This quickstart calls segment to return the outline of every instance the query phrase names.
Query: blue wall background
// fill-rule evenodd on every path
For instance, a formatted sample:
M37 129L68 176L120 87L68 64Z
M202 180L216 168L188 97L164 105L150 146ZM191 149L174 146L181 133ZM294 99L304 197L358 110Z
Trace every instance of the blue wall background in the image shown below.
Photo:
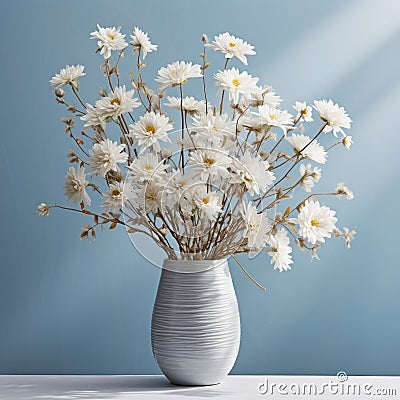
M400 68L400 2L384 0L352 1L348 0L258 1L249 2L204 0L200 2L168 1L25 1L1 2L1 128L0 155L1 184L0 209L1 226L0 289L0 373L86 373L101 374L160 373L150 351L150 320L159 271L139 255L122 229L100 234L93 244L79 241L79 231L85 220L80 216L57 212L48 218L38 218L34 209L40 201L64 203L63 180L67 166L65 155L72 145L63 133L59 118L65 114L48 88L48 79L65 64L84 63L88 74L82 81L82 95L92 101L98 87L100 58L94 55L95 43L88 38L97 25L122 25L125 33L130 33L134 25L142 27L159 46L159 52L148 56L148 74L172 60L184 58L197 61L201 48L200 36L204 32L211 36L228 30L256 46L258 57L249 57L249 72L274 86L289 108L294 101L318 98L333 98L346 108L355 122L351 132L356 142L349 153L344 150L332 152L319 188L329 188L342 180L356 192L354 202L333 199L331 203L347 226L357 226L358 233L350 252L345 249L341 240L331 240L320 252L321 261L310 263L308 254L296 253L296 264L290 273L273 272L267 258L260 257L246 264L250 272L268 287L267 293L260 292L232 262L231 268L242 314L242 346L233 372L239 374L334 374L341 369L351 374L400 374L400 265L398 255L399 148Z

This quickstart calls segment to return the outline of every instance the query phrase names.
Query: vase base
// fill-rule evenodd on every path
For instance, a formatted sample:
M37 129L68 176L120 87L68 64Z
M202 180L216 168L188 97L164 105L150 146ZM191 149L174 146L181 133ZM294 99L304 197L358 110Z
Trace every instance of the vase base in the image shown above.
M172 384L176 386L192 387L209 386L213 386L218 385L222 382L209 383L201 382L187 382L177 381L168 378L168 379L170 382Z

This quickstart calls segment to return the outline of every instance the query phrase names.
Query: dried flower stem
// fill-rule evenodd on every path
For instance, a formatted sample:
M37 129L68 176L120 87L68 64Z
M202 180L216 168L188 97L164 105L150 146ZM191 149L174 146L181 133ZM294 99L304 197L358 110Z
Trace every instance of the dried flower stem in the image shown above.
M256 285L261 289L264 291L266 291L266 288L264 287L253 278L243 266L233 254L232 257L234 260L242 270L249 279Z
M225 90L223 90L221 96L221 100L219 108L219 114L222 115L223 110L223 106L224 100ZM226 70L229 60L229 58L226 58L225 64L224 66L224 70Z
M184 119L183 100L183 93L182 84L179 84L180 94L180 102L181 122L181 136L182 142L184 139ZM185 167L184 158L184 150L183 141L182 143L181 148L180 161L183 174L184 172L184 165Z
M203 85L203 90L205 102L206 112L207 115L208 113L208 103L206 87L205 75L206 57L206 48L204 45L203 50L203 55L202 53L203 63L202 67L203 75L202 79Z
M73 92L82 106L84 107L85 110L86 108L86 106L82 99L81 99L74 86L71 83L70 87L71 86Z

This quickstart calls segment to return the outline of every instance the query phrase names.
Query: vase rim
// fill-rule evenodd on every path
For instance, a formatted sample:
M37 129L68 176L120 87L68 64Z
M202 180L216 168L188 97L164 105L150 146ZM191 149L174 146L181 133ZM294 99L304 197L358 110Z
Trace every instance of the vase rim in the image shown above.
M194 273L206 271L219 266L227 264L227 258L222 259L208 260L209 259L203 260L184 260L180 259L176 260L170 259L165 259L163 263L163 269L175 272L182 273Z

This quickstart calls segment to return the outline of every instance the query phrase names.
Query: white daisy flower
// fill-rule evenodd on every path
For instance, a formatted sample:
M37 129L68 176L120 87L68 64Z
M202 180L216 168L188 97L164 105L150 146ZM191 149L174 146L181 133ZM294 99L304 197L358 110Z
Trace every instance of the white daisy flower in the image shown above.
M178 169L174 169L166 175L165 180L164 189L165 193L170 194L176 194L180 195L185 190L186 190L193 181L193 176L189 173L184 174Z
M311 164L301 164L299 168L299 171L301 175L301 185L304 189L307 192L311 192L312 187L313 189L314 184L318 182L321 177L321 169L317 167L314 167L314 169L311 169Z
M282 100L275 92L271 86L265 86L263 87L258 87L258 91L254 92L252 95L252 101L250 102L250 106L255 107L262 105L266 105L272 108L276 108L282 101Z
M129 167L130 171L130 176L135 179L136 183L147 183L153 181L158 182L165 179L165 170L169 167L162 162L160 163L156 155L149 153L135 159Z
M227 169L231 164L231 158L224 153L218 150L214 149L204 149L200 150L198 149L191 152L188 159L188 166L192 171L194 176L200 175L201 178L205 180L212 176L223 177L229 176L229 173Z
M292 134L291 136L286 138L286 139L292 146L295 152L299 153L301 151L302 156L309 159L321 164L324 164L326 161L327 154L323 147L315 140L312 143L310 137L302 134ZM307 147L304 149L305 145Z
M344 137L345 134L342 128L350 129L351 123L352 121L348 115L343 107L339 107L339 104L334 104L332 100L328 100L323 99L323 100L314 101L314 109L318 112L320 117L328 125L324 128L324 132L328 132L333 131L334 136L337 137L337 132L341 132Z
M343 235L345 239L346 243L346 247L349 248L351 247L351 243L354 239L356 232L355 230L350 230L349 228L345 227L343 227Z
M183 147L186 150L190 151L198 149L211 147L212 148L216 148L215 144L211 141L207 140L208 139L203 136L202 136L195 134L191 134L191 136L187 135L182 139L183 138L178 138L176 141L178 145Z
M49 216L50 211L50 207L46 204L44 203L40 203L37 207L37 211L38 215L43 216Z
M247 59L245 55L255 55L254 47L241 39L229 34L230 33L226 32L214 37L214 42L204 45L207 47L220 51L226 55L224 56L228 59L234 57L236 57L246 65L247 65Z
M67 173L64 187L65 191L65 195L67 196L68 200L79 204L83 202L84 204L89 206L91 204L91 200L89 196L86 191L86 187L87 187L89 183L86 179L85 171L83 167L80 167L76 169L74 167L70 167Z
M184 111L191 115L194 115L200 113L204 113L205 111L205 102L201 100L197 100L192 97L184 97L182 103L182 107ZM175 97L169 97L168 95L167 99L170 103L166 103L166 106L172 108L172 109L181 110L181 98Z
M124 150L127 146L124 144L120 144L119 146L117 142L113 142L108 138L100 143L95 143L89 151L89 173L92 175L99 175L104 177L110 170L115 171L120 171L118 164L126 162L128 158L128 154Z
M307 105L306 102L302 102L296 101L294 106L293 107L298 113L295 119L298 120L302 119L303 121L307 122L311 122L313 121L312 114L312 107Z
M87 128L87 127L92 128L100 127L105 132L106 124L103 118L96 108L88 103L86 103L86 114L80 117L81 120L85 121L84 127Z
M351 146L353 143L353 141L352 136L348 136L348 135L342 138L341 142L345 148L346 147L349 150Z
M70 84L77 90L79 90L79 83L78 78L85 75L84 70L85 67L81 65L71 66L68 65L64 68L60 69L59 73L54 76L50 81L51 85L51 88L58 88L64 85Z
M258 108L258 113L255 114L259 119L261 123L280 128L286 134L287 130L293 126L293 119L292 115L285 110L280 110L276 108L271 107L267 105L263 105Z
M124 39L126 35L120 33L121 27L109 27L105 28L101 27L97 24L98 30L91 33L92 39L98 39L97 44L100 50L100 54L103 55L104 59L110 59L112 50L122 50L128 46L128 43Z
M268 236L267 243L270 247L268 253L271 257L271 264L274 264L274 270L278 268L280 272L289 270L291 269L290 264L293 264L292 256L289 254L292 252L292 248L289 246L290 242L285 229L281 228L274 234Z
M262 139L263 140L276 140L277 134L275 130L271 129L273 127L265 122L265 121L260 118L254 117L255 112L251 115L245 116L241 118L240 123L242 127L250 130L256 134L258 140Z
M95 102L95 107L99 116L104 119L111 118L116 119L122 114L130 112L135 108L139 107L140 105L137 98L132 98L134 93L134 89L126 91L125 85L114 88L113 92L108 93L107 96L103 97Z
M343 182L340 183L339 182L336 188L337 197L339 198L343 195L347 196L346 197L346 199L350 200L354 199L354 195L352 190L346 186L345 186Z
M123 197L123 182L116 182L111 184L107 192L103 194L103 201L101 205L103 207L109 212L117 212L121 209L122 205Z
M254 249L258 249L262 248L265 244L268 238L268 234L271 228L269 224L266 219L265 215L257 213L257 208L248 203L246 208L241 212L242 217L246 225L246 230L244 236L248 241L248 247Z
M170 64L168 64L167 67L162 67L158 72L158 77L154 80L160 83L160 89L161 91L165 90L169 86L173 87L178 85L185 84L189 78L202 77L201 67L198 64L192 65L192 62L177 61Z
M319 202L311 199L307 199L301 208L297 218L291 218L290 222L299 225L299 234L313 245L314 245L318 242L325 242L325 238L330 238L333 230L336 229L335 225L338 220L335 216L336 212L325 206L320 206Z
M234 183L244 184L251 195L260 194L260 192L265 192L267 186L271 185L275 178L274 174L268 170L269 166L268 162L262 160L259 156L253 157L251 156L250 152L246 152L239 160L235 160L231 168L233 169L234 174L231 181Z
M198 210L204 214L208 219L214 219L217 214L221 211L221 200L220 195L216 192L207 192L207 187L204 185L200 185L202 186L197 185L194 191L192 200L196 206Z
M259 78L255 77L254 78L245 71L244 70L241 74L237 68L233 68L228 70L220 71L216 74L214 76L217 82L216 83L217 86L221 86L221 89L228 91L229 95L229 100L235 104L238 104L240 95L242 95L247 100L251 98L259 89L257 85Z
M171 209L177 209L178 204L182 201L183 197L181 196L188 191L193 183L193 175L189 173L182 174L182 172L178 169L173 169L172 171L165 174L163 181L159 183L162 188L161 200L163 207L167 207Z
M236 137L235 133L236 127L236 122L230 120L227 114L218 115L214 115L210 113L208 114L200 114L194 118L191 127L198 135L203 136L210 139L217 137L222 140L224 136L231 137Z
M137 27L135 27L133 33L133 35L130 35L131 39L131 45L139 47L143 54L143 59L146 59L145 58L148 52L149 53L157 50L157 45L152 44L148 36L148 34L143 32L142 30Z
M161 150L159 141L170 142L167 132L173 129L173 125L169 122L169 118L163 115L156 114L152 111L147 113L143 116L141 116L139 120L129 126L129 132L132 137L138 141L139 146L141 146L140 154L146 149L150 147L157 152Z
M133 203L136 208L143 212L147 214L151 212L155 215L159 211L161 202L160 200L161 190L160 186L154 182L150 182L138 188L137 187L132 190L129 196L129 202Z

